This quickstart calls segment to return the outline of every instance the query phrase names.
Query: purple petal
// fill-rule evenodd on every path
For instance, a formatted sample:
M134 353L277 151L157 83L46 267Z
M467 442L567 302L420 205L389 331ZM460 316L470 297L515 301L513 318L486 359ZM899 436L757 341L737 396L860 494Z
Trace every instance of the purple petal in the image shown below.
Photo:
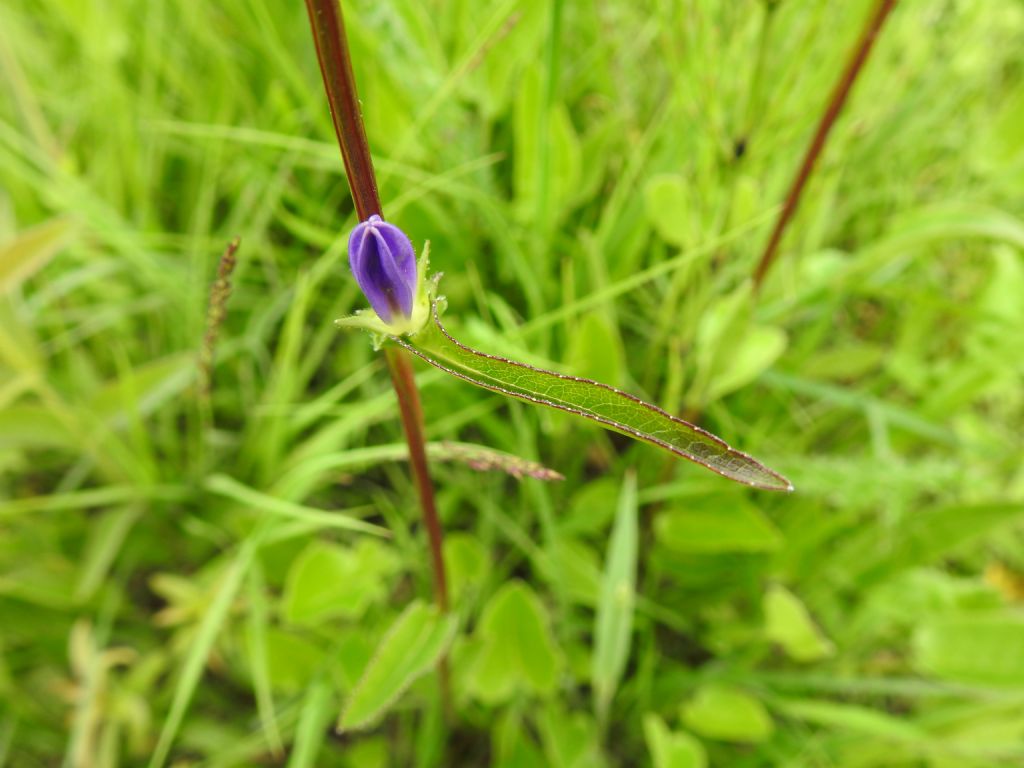
M349 252L350 266L357 281L376 313L386 322L391 322L395 312L407 318L411 315L417 281L417 269L414 249L408 237L397 227L384 221L376 214L354 228L349 240Z

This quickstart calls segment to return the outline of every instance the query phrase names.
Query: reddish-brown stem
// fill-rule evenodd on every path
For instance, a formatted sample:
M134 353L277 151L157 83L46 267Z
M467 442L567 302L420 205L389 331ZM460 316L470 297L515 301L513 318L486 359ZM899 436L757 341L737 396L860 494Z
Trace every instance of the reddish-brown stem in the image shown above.
M383 215L370 153L361 114L339 0L305 0L326 92L358 217L362 222L374 214ZM403 349L387 349L386 356L400 411L424 522L429 539L436 602L442 612L447 612L449 605L442 545L442 529L436 506L426 453L422 409L409 358ZM442 694L446 708L450 707L447 666L443 659L439 666Z
M359 220L364 221L372 214L382 215L381 205L374 170L361 114L345 29L339 0L305 0L323 80L351 191Z
M886 20L898 0L878 0L868 19L840 77L833 90L827 107L820 120L812 140L806 151L801 165L792 183L772 233L760 259L754 275L754 290L759 289L768 271L773 264L784 233L797 208L805 185L824 147L830 132L848 97L853 85L862 69Z
M435 599L442 611L447 611L449 607L445 566L442 548L442 528L436 507L426 454L422 409L408 353L403 349L389 346L385 351L394 388L397 395L403 426L410 451L410 461L423 513L424 524L427 530L433 565Z

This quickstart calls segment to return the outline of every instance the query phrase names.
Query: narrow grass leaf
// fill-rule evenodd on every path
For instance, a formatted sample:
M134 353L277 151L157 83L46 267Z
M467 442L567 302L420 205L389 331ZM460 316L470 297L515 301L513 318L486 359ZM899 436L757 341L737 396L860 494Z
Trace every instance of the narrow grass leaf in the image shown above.
M99 423L114 429L123 429L137 418L149 415L187 388L195 376L194 358L191 353L175 353L126 370L121 375L106 382L89 397L88 408Z
M86 397L83 406L71 422L69 414L51 404L46 406L29 403L17 403L0 411L0 447L50 447L79 449L83 438L82 432L94 433L98 430L121 430L156 411L188 386L195 374L192 357L188 354L175 354L141 365L127 372L125 376L106 382Z
M921 417L916 410L895 404L858 390L826 383L775 371L765 371L759 378L759 383L781 391L787 396L793 394L815 398L834 406L867 413L873 410L883 416L886 422L921 437L948 445L957 445L957 437L953 431L945 426Z
M908 261L916 255L928 252L922 246L934 242L980 238L1009 244L1017 248L1024 248L1024 221L1010 213L990 206L959 202L942 202L915 210L905 216L894 226L892 234L865 249L848 267L848 278L857 278L876 273L872 279L879 284L893 279L892 260ZM882 266L888 267L883 274Z
M84 510L94 507L105 507L121 504L167 501L180 501L187 497L180 487L169 485L110 485L98 488L92 488L69 492L29 497L5 501L0 511L0 520L26 514L39 512Z
M0 247L0 295L12 290L45 265L69 241L73 228L71 221L65 218L55 218L20 233L12 242Z
M330 682L322 678L313 681L306 691L302 704L291 753L286 768L311 768L316 765L319 752L327 736L326 727L330 716L331 696Z
M75 444L73 437L63 423L50 411L41 405L26 403L16 403L0 408L0 449L73 448Z
M268 405L293 402L298 399L302 387L301 374L303 355L303 343L309 323L308 318L309 306L312 298L310 276L306 273L300 273L294 285L294 291L275 351L271 375L263 392L262 403ZM290 427L286 413L278 408L265 408L257 411L254 418L249 421L245 444L246 462L253 462L260 475L268 481L277 474L275 469L287 444Z
M917 725L903 717L897 717L885 712L858 705L813 699L773 700L773 709L788 717L815 725L848 731L889 741L929 741L932 737Z
M248 628L247 639L253 685L262 732L266 735L267 743L275 757L283 754L283 745L274 705L268 655L267 634L268 610L263 572L257 559L251 567L248 580Z
M255 490L226 475L218 474L208 478L205 483L207 490L269 514L317 525L322 528L336 528L387 537L391 534L387 529L350 517L344 512L330 512L286 501Z
M635 473L630 472L625 476L602 578L600 597L595 619L595 643L591 674L596 709L601 723L606 720L610 704L623 673L629 655L634 617L637 558L637 486Z
M338 722L338 731L364 728L378 720L412 683L430 670L446 650L454 636L457 625L454 616L440 614L437 609L417 600L408 606L389 629L354 690Z
M187 708L194 694L213 645L227 619L228 614L257 551L269 527L269 522L264 522L244 540L222 577L220 586L203 618L195 638L190 647L175 687L168 715L164 721L157 744L149 762L149 768L159 768L164 765L183 721Z
M767 490L786 491L793 489L789 481L751 457L732 448L719 438L650 404L612 387L589 380L544 370L473 350L452 338L441 324L435 303L432 322L409 341L393 336L393 340L435 367L478 386L518 399L572 413L639 440L658 446L740 483Z
M102 585L128 534L143 512L137 504L106 510L97 516L89 532L89 536L81 557L74 599L82 601L89 599Z

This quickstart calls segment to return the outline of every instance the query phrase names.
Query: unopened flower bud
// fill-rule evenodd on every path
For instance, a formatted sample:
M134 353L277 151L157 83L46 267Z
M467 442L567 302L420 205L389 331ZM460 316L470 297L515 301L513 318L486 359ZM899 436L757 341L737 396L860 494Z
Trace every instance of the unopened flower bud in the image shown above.
M415 254L411 241L398 227L386 222L378 215L374 214L354 228L349 239L349 254L350 266L357 282L377 314L385 323L390 324L400 318L408 319L412 314L417 288L417 267Z

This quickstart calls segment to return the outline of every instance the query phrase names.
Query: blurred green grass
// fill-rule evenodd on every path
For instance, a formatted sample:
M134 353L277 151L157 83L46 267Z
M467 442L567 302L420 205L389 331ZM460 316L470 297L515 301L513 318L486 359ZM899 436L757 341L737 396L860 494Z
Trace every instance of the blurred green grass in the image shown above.
M430 439L476 442L555 467L567 480L547 485L435 463L460 628L452 653L458 719L446 727L430 677L413 686L381 727L336 738L329 731L384 631L415 596L429 596L429 571L386 375L365 339L338 333L331 322L361 304L343 252L353 215L301 3L13 0L0 7L0 765L73 765L352 765L1009 766L1024 762L1024 357L1024 7L992 0L900 4L832 137L762 296L751 303L746 285L790 177L869 4L711 0L564 4L560 37L551 39L553 4L525 0L344 3L386 214L432 250L456 333L482 348L608 381L683 413L789 475L798 491L789 497L753 493L558 414L538 413L420 370ZM591 694L595 618L611 533L628 469L638 473L638 573L627 660L602 730ZM214 372L211 421L197 402L195 365L216 258L233 235L243 239ZM338 529L340 510L390 529L389 539ZM501 628L532 627L518 652Z

